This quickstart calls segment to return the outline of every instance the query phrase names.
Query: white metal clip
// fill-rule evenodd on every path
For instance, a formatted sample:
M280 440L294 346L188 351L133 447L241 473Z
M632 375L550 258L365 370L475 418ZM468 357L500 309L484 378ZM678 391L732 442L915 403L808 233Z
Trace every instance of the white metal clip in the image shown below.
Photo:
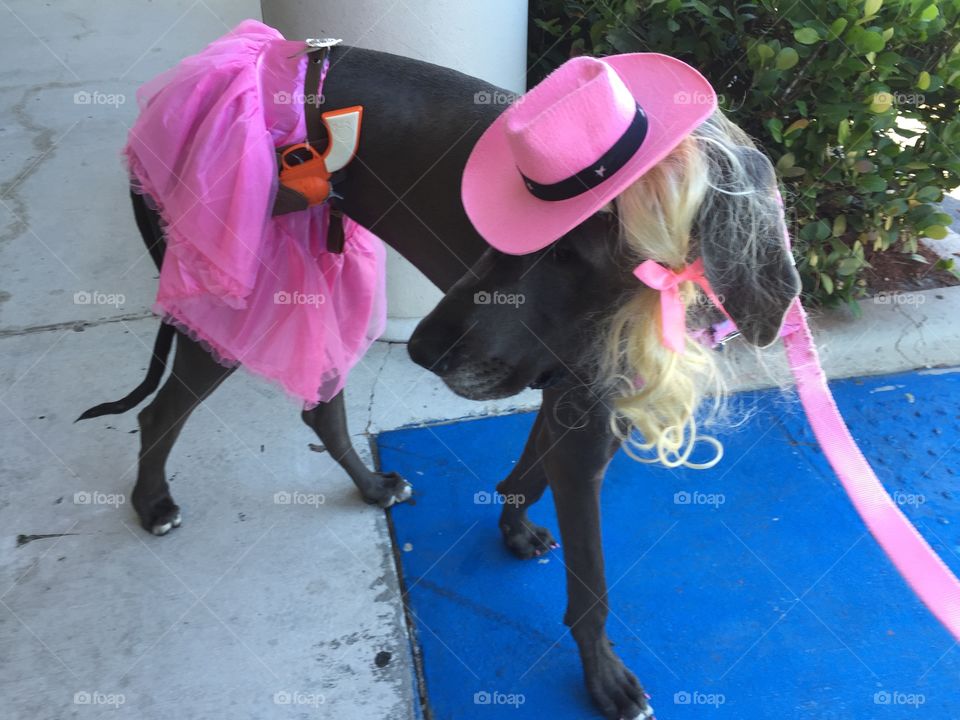
M342 39L330 38L308 38L304 41L306 46L300 51L290 56L291 58L299 56L319 49L328 48L338 45L343 42Z

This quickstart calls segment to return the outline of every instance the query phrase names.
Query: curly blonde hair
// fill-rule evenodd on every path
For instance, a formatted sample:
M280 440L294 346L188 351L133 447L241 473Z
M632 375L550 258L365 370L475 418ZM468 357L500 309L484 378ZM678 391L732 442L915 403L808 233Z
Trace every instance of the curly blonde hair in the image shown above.
M638 282L638 287L608 321L600 375L614 391L614 410L610 423L628 454L641 461L700 469L714 466L722 458L722 445L715 438L699 433L700 426L715 420L724 406L725 386L715 360L716 353L687 336L682 355L662 344L660 293ZM727 232L746 239L740 251L746 263L756 252L757 233L750 231L761 225L762 216L770 212L770 203L760 193L769 194L769 188L756 188L742 164L739 148L755 146L744 132L718 111L616 199L622 247L633 266L648 258L673 269L681 269L700 254L697 239ZM693 282L683 282L679 291L687 312L706 303L700 290ZM690 459L698 442L710 443L715 451L713 458L699 463Z

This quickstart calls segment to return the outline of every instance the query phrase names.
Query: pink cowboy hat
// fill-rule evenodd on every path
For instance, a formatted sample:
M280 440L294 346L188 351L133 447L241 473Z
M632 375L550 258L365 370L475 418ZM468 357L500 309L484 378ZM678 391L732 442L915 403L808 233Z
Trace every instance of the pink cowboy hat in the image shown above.
M610 202L664 157L717 109L715 90L701 74L678 59L657 53L634 53L601 58L580 57L569 60L512 105L483 133L470 154L462 179L462 198L466 212L479 233L495 248L509 254L527 254L546 247Z

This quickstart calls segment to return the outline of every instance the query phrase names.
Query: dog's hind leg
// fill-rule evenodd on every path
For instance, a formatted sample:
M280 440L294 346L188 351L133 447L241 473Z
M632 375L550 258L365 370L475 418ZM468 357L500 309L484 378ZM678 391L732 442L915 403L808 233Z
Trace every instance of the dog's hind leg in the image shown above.
M527 516L527 508L539 500L546 489L548 482L537 448L538 438L543 430L542 410L536 418L520 458L507 477L497 485L497 491L503 496L504 502L499 524L505 545L513 553L522 559L536 557L557 546L556 541L548 529L532 523Z
M138 476L132 497L132 502L144 528L156 535L164 535L171 529L180 525L180 509L171 497L165 473L165 462L180 432L194 408L214 390L233 370L217 363L212 356L197 343L178 332L174 363L170 376L150 404L138 414L141 436Z
M600 522L600 491L605 471L619 444L609 426L609 407L603 402L595 403L588 389L582 388L576 402L564 407L558 407L561 392L544 390L544 431L539 434L538 448L554 499L563 545L568 601L564 619L578 645L588 691L607 719L648 718L652 713L639 682L612 649L606 630L608 607ZM591 408L579 417L572 416L580 413L576 406Z
M353 446L348 432L343 393L342 390L329 401L318 405L310 410L304 410L301 416L304 422L315 431L325 448L336 462L346 471L366 502L385 508L408 499L412 493L412 488L401 476L394 472L382 473L370 470L361 460Z

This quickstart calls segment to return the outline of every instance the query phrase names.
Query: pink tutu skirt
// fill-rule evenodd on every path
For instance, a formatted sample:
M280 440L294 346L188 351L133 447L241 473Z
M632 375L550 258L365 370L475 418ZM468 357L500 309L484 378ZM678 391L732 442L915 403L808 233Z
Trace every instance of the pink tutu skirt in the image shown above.
M325 205L271 218L277 183L275 147L303 141L305 134L302 97L306 62L303 42L287 41L275 30L250 19L200 52L141 87L137 94L140 111L124 150L134 188L146 195L162 216L167 244L154 311L204 345L225 365L240 365L277 383L309 406L330 399L343 388L348 373L383 330L385 319L385 253L380 239L348 218L344 218L345 243L342 255L325 250L329 208Z

